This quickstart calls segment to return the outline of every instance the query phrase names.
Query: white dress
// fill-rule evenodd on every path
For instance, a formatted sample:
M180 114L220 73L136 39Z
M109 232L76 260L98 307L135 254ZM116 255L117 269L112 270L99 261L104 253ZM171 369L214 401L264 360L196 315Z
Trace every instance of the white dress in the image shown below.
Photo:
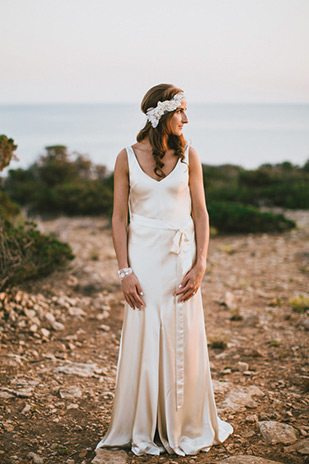
M217 415L209 363L201 289L185 303L178 303L173 295L184 275L193 265L196 252L194 224L191 214L191 199L189 186L188 159L189 145L186 146L184 163L179 159L173 171L161 181L155 180L142 170L132 147L127 147L130 187L129 196L128 255L129 263L140 283L144 295L145 309L135 311L125 302L116 379L116 388L111 419L107 432L96 448L130 448L135 455L149 454L158 455L162 452L181 455L194 454L200 451L209 451L211 446L223 442L233 431L232 425L220 419Z

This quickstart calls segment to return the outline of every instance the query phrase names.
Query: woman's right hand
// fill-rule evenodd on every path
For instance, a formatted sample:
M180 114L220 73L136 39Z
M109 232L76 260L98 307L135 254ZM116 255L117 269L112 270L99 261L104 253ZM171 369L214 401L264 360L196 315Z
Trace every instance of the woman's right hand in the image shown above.
M132 309L142 309L145 305L144 301L141 299L140 295L143 295L143 293L139 282L135 274L132 273L122 279L122 288L125 299Z

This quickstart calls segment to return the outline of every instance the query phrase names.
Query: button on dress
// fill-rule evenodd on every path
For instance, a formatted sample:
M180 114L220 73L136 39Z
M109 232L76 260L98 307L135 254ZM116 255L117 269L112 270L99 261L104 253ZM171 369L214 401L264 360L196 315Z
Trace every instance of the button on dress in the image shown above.
M163 452L185 456L209 451L212 446L223 442L233 431L232 425L220 419L217 414L211 377L201 291L199 287L196 294L185 303L178 303L179 296L173 296L184 276L195 262L196 250L194 223L191 214L191 198L189 186L188 157L189 145L186 145L184 162L179 158L173 171L159 182L144 172L139 163L132 147L126 147L129 169L129 207L130 221L128 225L128 261L141 285L145 307L140 310L134 310L125 302L117 368L115 394L110 424L102 440L98 443L97 448L130 448L135 455L151 454L156 456Z

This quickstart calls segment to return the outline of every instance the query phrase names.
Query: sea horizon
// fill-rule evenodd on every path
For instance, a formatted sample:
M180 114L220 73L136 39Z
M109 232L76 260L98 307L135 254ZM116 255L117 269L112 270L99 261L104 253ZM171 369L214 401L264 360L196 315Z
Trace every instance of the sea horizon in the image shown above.
M302 166L309 158L309 103L279 102L230 102L188 103L188 112L189 124L184 127L184 135L198 151L202 163L211 165L234 164L249 169L254 169L265 163L275 164L286 161ZM120 102L107 102L103 103L86 102L44 103L40 102L28 103L12 103L0 104L0 133L12 137L19 148L15 151L20 161L11 163L10 169L26 168L46 152L44 147L57 144L67 146L70 153L77 152L88 156L95 163L105 165L109 171L113 170L116 157L122 148L135 143L137 134L147 119L140 109L140 103Z

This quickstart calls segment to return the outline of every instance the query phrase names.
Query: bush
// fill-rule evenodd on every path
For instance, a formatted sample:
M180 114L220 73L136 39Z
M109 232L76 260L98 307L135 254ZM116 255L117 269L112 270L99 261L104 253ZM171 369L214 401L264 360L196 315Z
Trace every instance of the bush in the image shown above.
M281 214L274 214L270 212L261 212L256 208L250 206L246 206L241 204L215 201L210 201L208 205L208 211L210 219L210 225L216 228L219 232L230 233L241 233L272 232L281 232L296 227L295 222L287 219Z
M14 220L16 215L20 213L20 207L12 202L6 193L0 189L0 291L4 291L7 287L21 283L28 279L32 279L47 275L66 263L67 261L74 258L70 246L48 235L41 234L37 229L33 222L25 222L18 227L14 226ZM13 140L2 135L0 138L0 171L9 164L10 160L14 157L13 151L17 148ZM17 170L17 176L24 176L24 170Z
M299 167L289 162L285 162L273 165L269 164L264 164L254 170L246 170L240 167L228 165L215 166L203 165L203 176L209 200L239 202L247 205L260 206L279 206L292 209L309 209L309 175L309 159L303 167Z
M8 178L5 183L5 187L15 201L27 207L28 213L37 213L50 216L62 214L73 215L104 215L111 216L113 203L113 175L107 175L106 166L95 165L87 158L79 154L69 155L64 145L46 147L47 154L43 156L27 170L20 169L16 170L10 170Z
M9 286L18 284L30 279L34 279L39 277L48 275L66 263L67 260L72 260L74 256L70 247L68 244L61 242L49 235L45 235L40 233L33 222L28 222L18 227L14 227L10 221L0 217L0 292Z

